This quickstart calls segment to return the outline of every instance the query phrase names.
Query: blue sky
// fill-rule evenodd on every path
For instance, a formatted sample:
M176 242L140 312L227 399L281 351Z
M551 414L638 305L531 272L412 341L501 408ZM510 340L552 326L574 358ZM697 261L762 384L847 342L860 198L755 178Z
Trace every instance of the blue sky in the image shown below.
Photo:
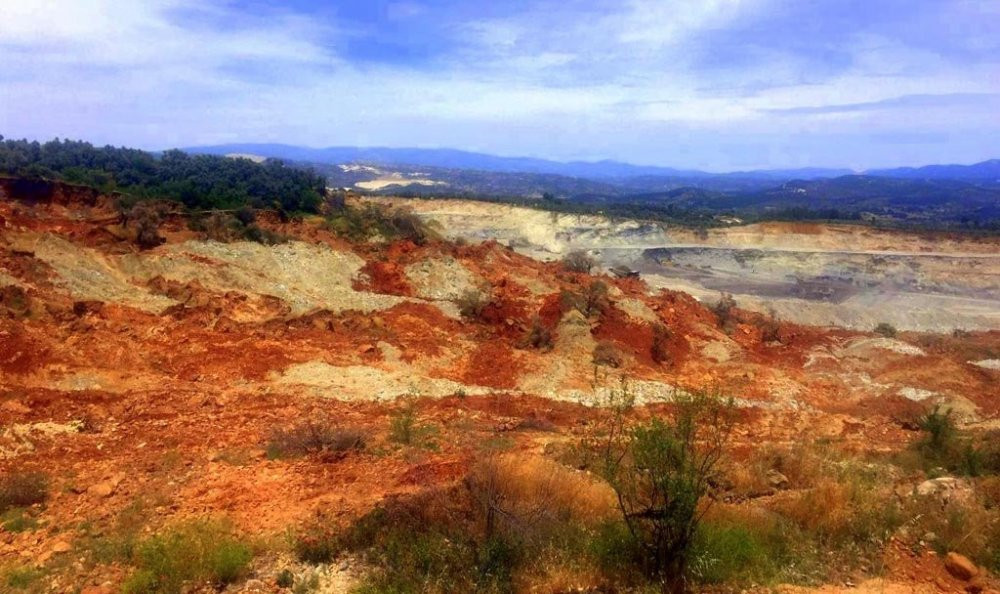
M280 142L313 146L342 145L444 147L559 159L604 159L714 170L810 166L876 167L944 162L974 162L1000 155L1000 0L519 0L484 2L451 0L224 2L185 0L20 0L6 3L0 21L0 135L44 139L57 136L151 148L232 142Z

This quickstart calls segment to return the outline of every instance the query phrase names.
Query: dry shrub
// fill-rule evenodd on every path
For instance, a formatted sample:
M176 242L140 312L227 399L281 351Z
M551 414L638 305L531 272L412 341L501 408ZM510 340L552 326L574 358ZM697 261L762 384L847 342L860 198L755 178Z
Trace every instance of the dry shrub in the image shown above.
M772 471L780 473L788 480L787 488L796 489L807 488L815 485L819 479L828 475L835 463L830 458L832 454L813 444L801 443L788 447L769 445L753 450L749 458L739 463L730 463L724 471L725 482L731 494L737 498L754 497L766 494L773 490L768 476Z
M976 490L978 495L984 506L988 509L1000 511L1000 476L991 476L980 478L976 483Z
M31 314L32 299L28 293L21 287L17 285L7 285L0 288L0 318L5 317L9 317L13 319L19 319L27 317Z
M229 213L214 211L200 221L200 227L206 239L220 242L227 243L239 240L242 235L242 225L238 219Z
M650 352L651 357L655 363L662 364L670 361L669 344L672 337L672 332L665 325L657 323L653 325L653 337Z
M755 316L754 323L761 333L761 340L766 343L781 342L780 328L780 324L777 319L775 311L771 309L766 316L762 315Z
M842 535L847 532L853 509L850 490L848 486L831 479L823 479L814 487L779 505L781 513L796 523L799 527L824 539Z
M134 235L134 241L141 248L146 249L155 247L163 243L165 239L159 235L159 229L166 209L163 204L150 201L142 201L131 207L125 214L125 226L131 230Z
M0 477L0 513L14 507L25 507L41 503L47 499L48 493L49 479L46 474L39 472L15 471Z
M1000 509L994 508L990 509L974 499L953 498L942 506L941 500L935 496L922 497L916 496L906 502L903 512L909 534L914 538L921 538L931 532L935 537L928 543L940 554L955 551L994 571L1000 570Z
M727 334L732 332L735 328L736 321L734 317L737 305L733 296L728 293L723 293L717 303L710 308L717 317L720 326Z
M592 354L593 364L599 366L606 366L614 368L619 368L624 362L624 357L620 349L609 341L601 341L595 347Z
M538 456L491 453L481 458L473 467L466 482L481 512L486 538L501 534L523 538L540 538L568 522L595 523L614 515L614 494L608 486L583 473L569 469L551 460Z
M588 319L599 315L611 305L608 296L609 289L607 285L601 281L595 280L580 292L563 291L560 295L560 303L563 313L575 309Z
M471 320L477 320L481 318L486 308L490 302L490 297L481 291L475 290L467 290L457 299L456 304L462 317Z
M538 350L545 352L551 351L554 347L554 340L552 331L544 325L537 313L532 319L531 324L525 335L517 345L522 348L529 348Z
M269 458L276 459L316 454L326 457L338 458L348 451L364 449L364 437L361 431L356 429L339 427L320 422L307 422L290 428L275 430L270 436L266 449Z
M792 521L806 533L811 535L823 545L834 548L851 547L879 547L902 522L903 517L891 488L891 483L879 484L863 476L852 476L852 472L840 477L820 479L815 486L777 504L777 510Z
M589 274L595 265L595 261L585 251L574 251L565 255L562 260L562 264L564 269L570 272Z

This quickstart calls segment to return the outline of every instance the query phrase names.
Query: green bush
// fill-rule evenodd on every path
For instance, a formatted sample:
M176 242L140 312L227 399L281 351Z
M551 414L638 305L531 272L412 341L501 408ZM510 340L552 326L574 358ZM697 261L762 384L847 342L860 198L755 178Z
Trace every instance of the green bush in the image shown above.
M343 208L331 209L326 218L326 227L333 233L355 242L366 241L376 237L389 241L396 240L408 240L420 245L439 236L415 214L400 209L388 210L374 204L365 204L361 206L347 206Z
M744 582L773 573L775 561L772 557L774 551L750 527L730 522L703 522L699 527L693 546L691 568L694 578L700 583L713 584Z
M416 406L413 401L406 401L401 408L390 417L390 437L391 441L408 446L418 446L434 450L437 446L433 439L436 429L433 425L419 423Z
M673 419L654 417L649 421L630 425L625 417L628 407L613 407L603 447L604 455L601 472L616 494L622 519L642 552L642 568L647 575L663 582L673 591L683 590L692 546L703 512L699 510L699 500L707 493L709 480L723 456L734 423L733 404L712 394L697 393L676 398ZM632 402L627 393L623 398L626 403Z
M126 581L123 587L125 593L150 593L179 594L185 585L206 583L219 587L235 582L244 572L252 558L253 554L249 546L235 535L226 523L209 520L195 520L176 525L139 543L132 553L130 561L136 570Z
M5 570L0 575L0 583L12 590L26 590L32 586L43 574L41 570L31 567L15 567Z
M895 338L897 335L897 331L895 327L888 323L883 322L878 324L877 324L873 331L875 333L881 336L888 338Z
M13 533L36 529L38 522L25 508L16 507L10 509L2 514L0 514L0 525L5 530Z

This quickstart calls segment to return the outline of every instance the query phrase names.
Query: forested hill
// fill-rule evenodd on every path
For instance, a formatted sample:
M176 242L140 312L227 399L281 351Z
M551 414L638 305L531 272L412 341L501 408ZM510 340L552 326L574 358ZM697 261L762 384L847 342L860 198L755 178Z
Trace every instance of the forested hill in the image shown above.
M50 179L91 186L107 192L117 191L139 198L159 198L175 200L197 209L230 208L246 205L279 209L290 212L315 212L321 202L326 183L326 179L310 170L288 166L278 160L267 160L260 164L247 159L237 159L208 155L190 155L178 150L171 150L158 155L135 149L112 147L96 147L86 142L62 140L41 143L24 140L6 140L0 135L0 175Z

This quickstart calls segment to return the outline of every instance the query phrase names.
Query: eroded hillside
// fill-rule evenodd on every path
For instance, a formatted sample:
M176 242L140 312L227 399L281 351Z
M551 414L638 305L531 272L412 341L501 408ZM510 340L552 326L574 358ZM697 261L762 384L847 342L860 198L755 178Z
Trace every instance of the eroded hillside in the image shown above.
M276 245L205 240L179 213L170 215L159 229L166 243L143 251L132 245L109 198L61 185L45 200L26 201L7 194L0 202L0 470L6 473L37 471L49 476L48 501L29 510L33 527L0 532L0 566L37 569L40 591L112 592L133 572L127 557L102 553L113 538L141 538L184 519L222 515L257 545L251 568L229 591L278 591L278 573L287 567L297 576L315 572L320 591L342 591L365 574L365 561L349 557L313 569L294 558L281 539L321 512L331 525L345 525L385 501L463 484L482 444L502 438L507 455L542 465L555 464L601 412L596 405L624 376L640 404L660 406L680 393L709 388L734 397L740 413L732 451L745 458L765 444L776 449L821 441L864 456L888 456L916 438L912 419L932 404L942 404L970 431L1000 430L1000 332L933 335L906 332L895 337L793 324L739 309L714 312L684 292L652 288L642 281L568 272L559 263L534 260L494 241L475 243L426 242L350 243L328 232L319 219L284 223L272 215L258 215L258 224L289 239ZM354 428L365 437L361 451L287 459L268 451L276 433L305 423L322 423ZM892 545L887 551L885 581L960 588L936 557ZM555 577L519 576L519 590L600 587L600 577L583 575L559 586ZM768 230L746 231L770 247L797 240ZM420 428L412 443L396 439L401 417ZM891 479L904 491L927 477L897 475ZM558 465L572 480L591 481L587 472ZM872 567L850 571L850 579L873 579ZM718 237L745 245L734 229ZM878 237L868 243L855 248L879 250ZM595 366L598 350L609 356Z
M429 220L438 221L445 235L476 240L495 239L535 258L554 258L579 248L593 252L605 267L624 266L639 271L651 286L684 291L708 302L715 302L723 291L734 295L741 307L764 313L774 311L780 318L812 325L827 325L867 330L884 321L902 329L948 333L954 329L983 330L1000 329L1000 243L995 238L943 233L911 233L875 229L859 225L832 225L813 223L762 223L696 231L655 222L613 219L597 215L564 214L510 205L456 200L407 200L380 198L381 203L404 204Z

